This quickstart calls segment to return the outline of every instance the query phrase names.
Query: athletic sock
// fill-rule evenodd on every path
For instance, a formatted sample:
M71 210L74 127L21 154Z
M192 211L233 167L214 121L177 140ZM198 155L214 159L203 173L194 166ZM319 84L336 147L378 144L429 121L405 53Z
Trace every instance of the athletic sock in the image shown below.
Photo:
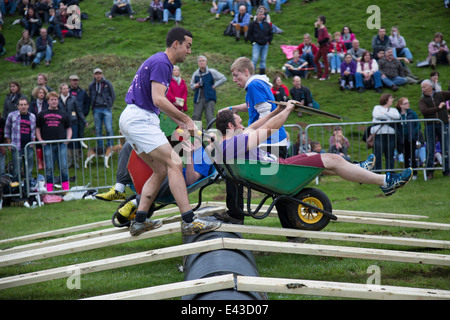
M136 214L135 220L136 222L140 222L141 223L145 221L147 217L147 213L149 212L143 211L137 211Z
M388 186L387 175L382 175L384 178L384 182L383 187L387 187Z
M114 188L116 188L114 189L118 192L124 193L125 189L125 185L120 183L116 183Z
M182 213L182 220L185 222L190 223L194 220L194 216L195 216L193 211L191 210L188 211L184 213Z

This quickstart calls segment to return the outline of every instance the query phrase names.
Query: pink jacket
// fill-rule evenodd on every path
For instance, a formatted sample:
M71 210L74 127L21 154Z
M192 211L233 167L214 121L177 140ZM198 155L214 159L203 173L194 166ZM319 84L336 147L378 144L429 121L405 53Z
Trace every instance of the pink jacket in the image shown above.
M439 48L435 41L431 41L428 46L428 50L429 54L428 55L427 60L431 60L432 55L436 54L439 50ZM442 44L441 42L441 46L443 43L443 50L448 53L449 51L449 49L446 44L444 40Z

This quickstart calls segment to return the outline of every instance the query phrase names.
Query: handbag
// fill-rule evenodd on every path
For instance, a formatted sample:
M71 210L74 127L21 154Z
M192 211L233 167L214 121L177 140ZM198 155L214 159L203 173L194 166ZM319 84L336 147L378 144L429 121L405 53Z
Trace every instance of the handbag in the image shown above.
M370 133L366 140L366 144L368 149L370 149L374 147L374 143L375 137L379 130L381 129L382 125L381 125L375 133L371 134Z

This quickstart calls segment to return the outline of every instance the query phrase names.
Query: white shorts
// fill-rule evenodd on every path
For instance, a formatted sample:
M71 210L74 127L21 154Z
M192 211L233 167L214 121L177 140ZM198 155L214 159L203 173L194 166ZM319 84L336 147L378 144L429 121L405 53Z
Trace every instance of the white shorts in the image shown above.
M155 149L164 144L169 143L165 135L160 128L160 121L158 115L150 111L145 110L133 104L129 104L125 109L120 116L119 123L120 130L126 139L132 146L138 154L144 152L148 154Z

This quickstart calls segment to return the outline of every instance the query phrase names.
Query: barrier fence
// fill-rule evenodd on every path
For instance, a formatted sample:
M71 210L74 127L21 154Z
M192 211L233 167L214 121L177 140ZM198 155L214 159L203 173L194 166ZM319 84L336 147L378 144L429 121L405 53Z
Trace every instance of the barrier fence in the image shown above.
M311 124L304 128L296 124L292 125L285 125L290 141L288 152L290 156L303 152L316 151L317 143L321 146L323 152L334 152L337 144L329 141L334 132L335 127L339 126L342 130L342 134L348 141L348 147L341 149L343 157L352 162L357 162L365 160L369 154L374 153L377 157L378 167L373 171L397 171L405 167L405 159L412 159L418 162L414 172L423 171L425 181L427 177L426 172L430 170L443 170L449 162L450 154L449 130L448 125L437 119L414 120L383 122L362 122ZM24 164L18 167L23 169L18 171L18 185L13 187L3 186L3 197L24 197L29 198L35 195L38 203L42 194L58 194L62 191L70 190L78 192L111 188L116 183L116 174L118 163L118 155L124 142L123 136L112 136L108 137L83 138L75 139L28 143L19 157L15 157L18 148L11 144L0 144L0 148L5 148L5 154L0 154L0 164L2 169L6 167L4 174L12 178L14 163L19 161ZM367 129L378 124L386 126L391 125L397 125L399 129L388 139L378 137L375 141L374 149L368 148L365 140L367 136ZM417 130L424 137L419 137L417 145L415 140L408 141L409 146L400 147L398 131L406 127L421 127ZM427 143L434 140L426 137L432 132L436 132L442 143L440 153L436 153L434 147L427 151ZM107 148L106 141L113 140L112 148ZM47 188L50 179L53 185L53 190ZM103 140L103 148L98 146L98 140ZM427 156L434 160L427 165ZM409 162L407 166L414 166ZM382 150L387 151L383 155Z

